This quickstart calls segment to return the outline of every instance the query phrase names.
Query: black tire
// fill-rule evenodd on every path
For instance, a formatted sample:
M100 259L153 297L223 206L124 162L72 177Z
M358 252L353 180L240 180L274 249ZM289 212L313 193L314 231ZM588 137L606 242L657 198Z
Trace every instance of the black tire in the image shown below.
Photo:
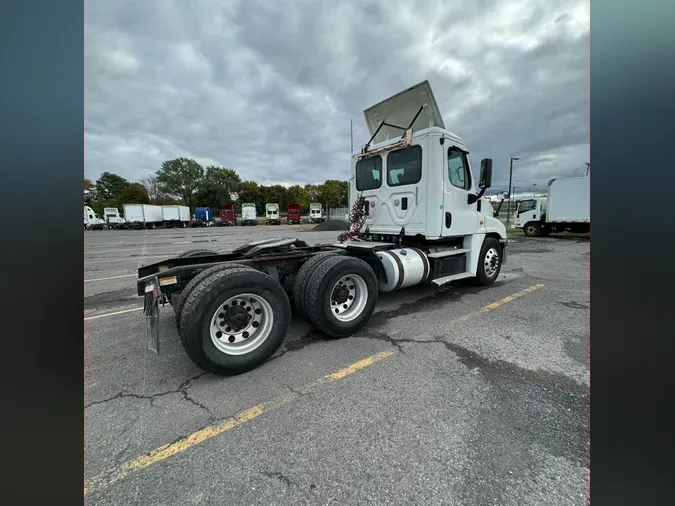
M245 268L255 270L252 268L243 264L233 263L228 263L224 264L219 264L202 271L190 280L182 291L172 294L171 302L174 310L177 328L180 335L180 322L181 316L186 300L198 284L208 277L213 273L234 268Z
M191 249L193 250L188 250L178 255L177 254L177 258L182 258L202 256L214 256L218 254L217 252L207 249Z
M358 258L346 256L335 256L327 259L319 264L310 277L305 298L305 308L309 321L326 335L337 338L349 336L364 327L374 311L378 294L378 281L373 269L364 261ZM346 276L359 276L367 288L366 293L361 292L363 307L351 321L343 321L338 318L335 313L340 310L339 306L334 306L331 297L338 282ZM355 282L353 278L349 278L343 287L356 286L356 290L353 302L358 304L359 298L359 282Z
M292 299L298 315L304 318L308 317L305 310L305 296L307 291L307 287L312 274L320 263L331 257L338 255L344 255L344 251L328 251L316 254L307 260L298 271L293 284Z
M188 355L197 365L210 372L220 375L231 375L243 373L253 369L261 364L279 349L285 338L291 319L291 307L287 294L279 283L264 273L248 268L235 268L212 273L198 285L187 298L181 317L181 341ZM272 319L269 331L258 347L247 353L239 355L230 354L220 350L215 345L210 332L211 319L220 306L230 298L244 293L255 295L263 299L270 306Z
M475 278L473 278L475 284L482 286L488 286L494 283L498 277L501 270L503 253L502 252L502 248L498 240L492 237L486 237L483 242L480 253L477 269L477 274ZM493 261L491 258L488 258L488 252L493 259L493 255L496 254L496 270L489 275L486 272L486 262L489 263Z
M539 223L535 222L527 222L523 228L523 230L525 235L531 237L537 237L541 235L541 227Z

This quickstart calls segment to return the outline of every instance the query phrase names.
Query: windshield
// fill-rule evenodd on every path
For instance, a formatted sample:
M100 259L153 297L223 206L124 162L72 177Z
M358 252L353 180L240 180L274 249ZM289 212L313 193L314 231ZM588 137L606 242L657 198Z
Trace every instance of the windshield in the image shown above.
M534 200L525 200L520 202L518 209L519 214L520 213L535 210L536 208L536 201Z
M372 190L380 188L382 181L382 158L378 155L372 157L360 160L356 164L356 187L357 191Z

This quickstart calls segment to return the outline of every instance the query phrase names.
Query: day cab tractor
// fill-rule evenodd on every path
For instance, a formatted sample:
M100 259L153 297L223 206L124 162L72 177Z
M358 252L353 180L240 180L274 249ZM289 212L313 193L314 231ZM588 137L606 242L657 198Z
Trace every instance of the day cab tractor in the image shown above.
M257 212L256 207L254 203L242 203L242 217L241 226L257 226Z
M302 224L301 212L301 208L299 204L295 203L290 203L287 207L287 224Z
M266 225L280 225L281 223L279 212L279 204L273 203L266 203Z
M351 228L332 243L311 245L297 238L270 238L248 243L224 254L198 249L138 269L137 292L144 297L147 348L159 354L159 306L171 303L181 341L188 356L202 369L221 375L241 374L260 365L280 348L290 325L292 305L297 313L330 338L346 337L361 330L373 314L379 292L391 292L427 282L442 285L464 279L485 286L494 283L506 258L506 230L502 222L483 212L481 196L491 184L492 160L482 159L478 181L472 176L466 144L456 135L446 130L429 82L425 81L365 110L365 118L372 138L352 159L350 184Z
M310 203L309 208L309 214L308 218L310 223L320 223L324 222L324 220L321 203Z
M220 209L220 226L236 226L237 222L236 213L233 204L223 204Z

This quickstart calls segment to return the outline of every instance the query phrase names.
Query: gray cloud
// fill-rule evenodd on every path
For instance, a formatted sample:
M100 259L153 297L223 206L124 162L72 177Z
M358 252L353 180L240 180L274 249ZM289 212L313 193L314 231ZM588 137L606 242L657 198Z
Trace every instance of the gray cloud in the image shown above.
M147 0L86 3L86 171L93 180L105 171L114 171L135 182L158 169L163 160L183 156L236 169L245 178L268 184L321 182L328 178L349 177L349 120L353 117L355 147L366 143L368 136L362 112L365 108L419 81L429 78L448 129L462 137L470 148L474 171L482 157L491 156L495 164L495 186L506 186L509 157L520 156L513 174L517 185L545 184L551 177L582 172L589 155L588 128L588 2L580 0L478 0L413 2L402 0L320 2L308 0L263 1Z

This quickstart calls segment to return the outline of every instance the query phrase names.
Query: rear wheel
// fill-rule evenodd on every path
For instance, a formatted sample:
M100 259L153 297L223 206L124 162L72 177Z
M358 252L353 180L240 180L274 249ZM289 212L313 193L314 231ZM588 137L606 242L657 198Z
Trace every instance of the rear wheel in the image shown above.
M249 268L234 268L213 273L200 283L187 298L181 317L181 341L190 358L202 368L215 374L228 375L243 373L260 365L280 347L284 339L291 320L290 300L279 283L267 275Z
M305 308L309 321L327 335L333 337L346 337L360 330L368 321L374 311L378 293L378 284L376 276L371 267L363 260L347 256L337 256L321 262L311 275L305 298Z
M328 251L314 255L303 264L296 275L293 286L292 297L297 314L304 318L308 317L305 310L305 298L307 291L307 287L312 274L321 263L327 259L339 255L343 255L344 251Z
M192 291L205 279L214 273L234 268L254 269L246 265L235 263L227 263L225 264L218 264L201 272L191 279L181 292L178 292L178 296L172 295L171 303L175 313L176 323L179 332L180 334L180 325L181 315L186 301Z
M177 258L182 258L202 256L213 256L218 254L216 252L208 249L192 249L183 252L178 255L177 254ZM179 312L176 312L176 306L181 297L181 291L171 293L169 297L169 301L174 309L174 310L178 316Z

